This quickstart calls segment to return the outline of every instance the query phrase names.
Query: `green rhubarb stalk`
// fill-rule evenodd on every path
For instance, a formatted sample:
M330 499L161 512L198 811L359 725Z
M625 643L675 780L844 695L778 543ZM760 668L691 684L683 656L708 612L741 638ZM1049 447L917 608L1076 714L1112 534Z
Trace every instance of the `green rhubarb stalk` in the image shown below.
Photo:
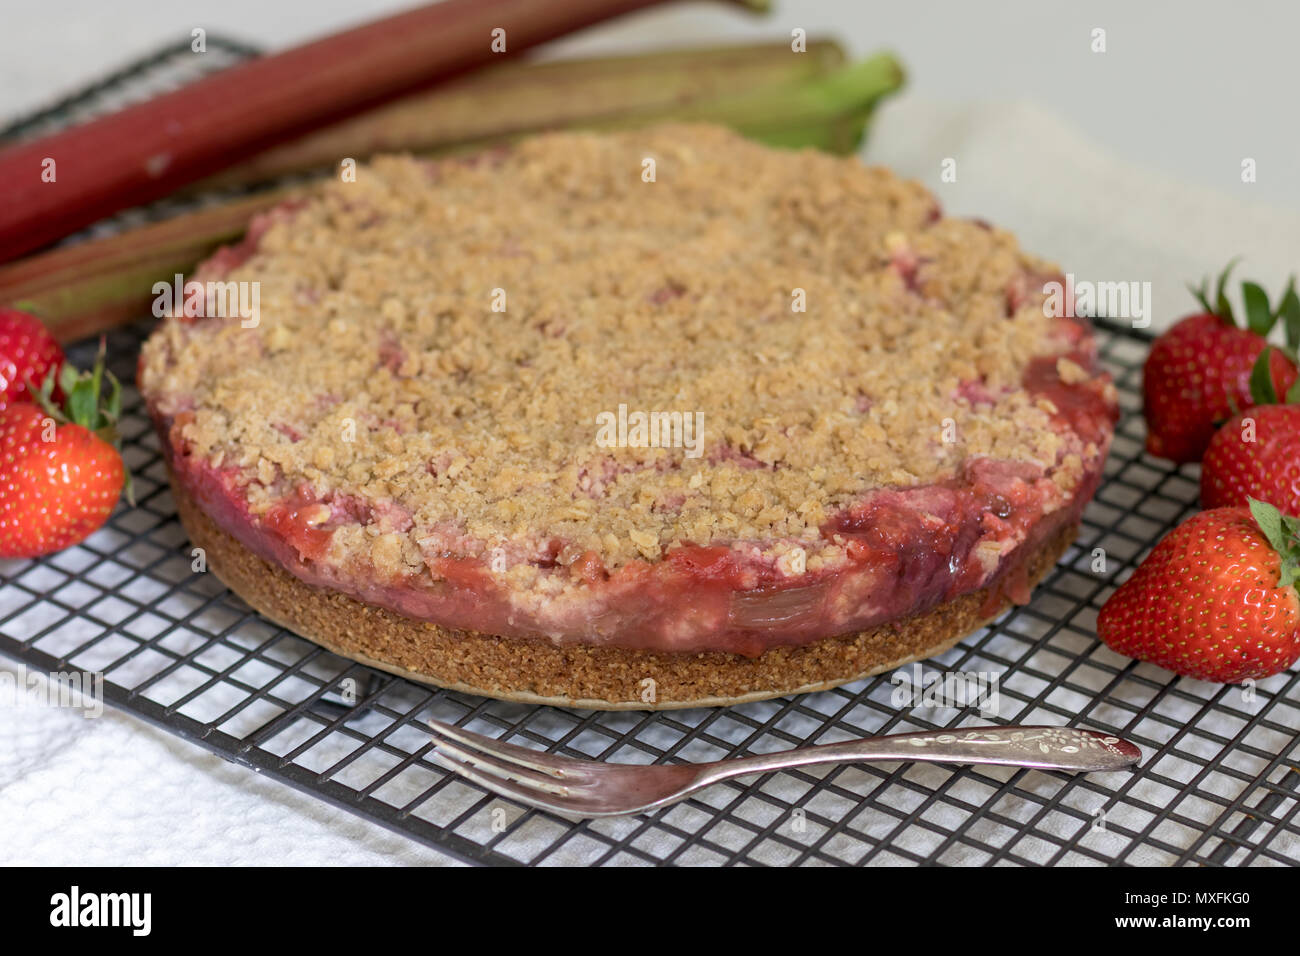
M731 94L788 87L825 74L846 62L842 48L832 40L811 40L804 53L793 53L788 42L664 51L633 55L542 63L508 63L480 71L425 92L403 98L270 149L197 184L194 189L261 184L289 174L318 171L334 166L344 157L361 160L378 153L398 151L433 153L467 148L542 129L572 128L622 118L658 117Z
M654 121L719 122L744 135L773 146L795 148L810 146L838 153L854 152L861 144L867 121L879 100L900 88L905 78L900 63L887 52L799 82L772 89L756 89L724 95L681 106ZM583 125L598 129L618 129L644 125L647 117L620 117Z
M305 187L268 189L226 204L207 207L157 223L0 265L0 303L13 304L41 317L62 343L99 333L147 314L154 282L171 281L176 273L186 273L218 247L240 239L251 216L284 200ZM902 69L889 54L825 71L836 57L826 46L818 45L821 68L783 85L752 86L742 92L729 83L722 92L625 115L619 110L560 119L555 112L538 111L533 128L497 129L496 135L446 142L422 155L445 155L514 139L544 129L570 128L621 129L668 121L714 122L780 148L809 146L843 154L858 148L875 103L902 85ZM553 78L564 73L561 68L590 69L591 60L545 65ZM783 46L765 48L783 59L798 56ZM611 68L606 87L619 88L620 75ZM633 99L645 85L639 77L627 92Z
M880 54L870 59L792 84L727 93L639 113L589 117L570 124L553 124L451 144L419 155L435 157L472 152L527 137L549 129L623 130L668 122L718 123L766 145L784 148L810 147L840 154L852 153L861 146L870 116L880 100L901 87L904 77L900 64L889 54Z
M588 118L564 128L610 131L634 128L665 122L695 122L720 124L765 144L785 148L810 147L841 154L854 153L861 145L870 116L880 100L899 89L905 77L898 61L891 54L879 54L869 59L835 69L825 74L777 87L751 88L741 92L729 92L657 110ZM472 151L533 135L542 127L465 142L424 154L433 156Z

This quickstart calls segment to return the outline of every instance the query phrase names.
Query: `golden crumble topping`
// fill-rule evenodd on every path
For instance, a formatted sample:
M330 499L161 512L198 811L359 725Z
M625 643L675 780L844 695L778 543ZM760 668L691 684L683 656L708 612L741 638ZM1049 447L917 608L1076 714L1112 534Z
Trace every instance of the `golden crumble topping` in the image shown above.
M145 347L141 386L162 414L194 413L181 430L189 450L218 468L239 468L253 514L263 514L302 485L334 507L332 558L363 555L385 577L422 567L422 551L479 555L500 573L541 558L569 564L591 551L608 567L658 557L678 543L760 542L783 567L817 569L837 547L818 533L826 519L872 488L930 483L954 476L972 455L1055 467L1071 450L1051 422L1052 407L1019 387L1030 358L1068 352L1042 311L1041 279L1051 268L1021 252L1010 234L969 221L940 218L927 190L847 157L771 150L714 127L672 126L610 135L548 134L474 161L384 157L358 169L355 182L332 181L266 231L252 256L220 278L260 283L260 322L252 329L233 319L167 320ZM600 425L639 413L676 413L698 426L675 447L611 446ZM1062 357L1060 377L1075 382L1091 373Z

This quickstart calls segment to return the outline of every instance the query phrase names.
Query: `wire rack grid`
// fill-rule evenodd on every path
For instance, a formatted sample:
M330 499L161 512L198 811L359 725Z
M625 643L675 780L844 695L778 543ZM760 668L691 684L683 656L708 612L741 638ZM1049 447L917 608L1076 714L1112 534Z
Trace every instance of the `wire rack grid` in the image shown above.
M1079 540L1036 590L1033 600L921 666L925 675L977 672L999 677L999 723L1077 724L1122 734L1142 746L1146 757L1136 773L1078 776L992 767L947 768L904 764L802 769L722 784L671 808L638 817L576 822L518 806L447 773L433 763L423 721L434 718L553 752L633 763L709 760L868 735L987 724L976 708L896 707L889 674L826 692L727 708L654 713L576 711L491 701L418 685L341 659L261 618L209 573L195 571L187 539L177 520L155 438L134 388L127 388L122 431L138 497L84 543L34 562L0 562L0 651L40 672L102 674L105 702L234 761L470 863L509 865L1221 864L1282 865L1300 863L1299 770L1292 761L1300 704L1296 673L1284 673L1243 689L1190 681L1110 653L1095 637L1096 610L1155 541L1196 507L1197 474L1144 456L1138 380L1147 334L1099 319L1102 362L1115 374L1123 409L1104 484L1087 510ZM22 136L163 89L193 68L187 45L165 51L3 133ZM109 336L110 366L129 383L146 323ZM208 38L228 63L248 49ZM86 362L92 345L73 348L73 361Z

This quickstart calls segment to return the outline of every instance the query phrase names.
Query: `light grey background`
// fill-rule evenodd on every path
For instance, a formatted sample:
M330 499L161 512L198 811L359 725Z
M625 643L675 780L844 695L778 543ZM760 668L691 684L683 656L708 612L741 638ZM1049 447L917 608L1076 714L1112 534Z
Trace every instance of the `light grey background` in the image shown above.
M744 37L785 37L793 26L836 35L859 54L886 46L896 49L911 71L910 95L951 103L1030 99L1070 122L1116 155L1177 178L1270 205L1300 209L1300 124L1295 107L1300 81L1294 50L1300 33L1300 4L1282 0L1098 0L1082 4L1053 0L804 0L776 0L774 14L757 18L716 3L671 4L595 28L552 47L557 55ZM197 25L274 49L412 5L409 0L47 0L37 3L0 0L0 117L9 117L47 102L135 56L184 37ZM1258 160L1258 182L1249 188L1240 184L1240 162L1247 155ZM1090 32L1096 27L1106 28L1108 51L1102 55L1090 52Z

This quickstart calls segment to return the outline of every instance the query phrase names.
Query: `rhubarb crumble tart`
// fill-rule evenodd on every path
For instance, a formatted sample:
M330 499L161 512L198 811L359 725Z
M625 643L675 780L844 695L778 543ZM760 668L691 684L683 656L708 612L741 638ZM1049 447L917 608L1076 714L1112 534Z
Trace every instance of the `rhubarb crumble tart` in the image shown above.
M221 580L268 618L342 655L428 683L495 697L595 708L655 708L721 704L825 688L937 653L1019 601L1065 550L1098 483L1113 429L1117 400L1083 321L1049 316L1043 288L1056 268L1021 251L1011 234L977 221L943 217L932 194L885 171L813 151L774 151L712 126L674 126L614 134L553 134L454 160L384 157L254 221L244 241L215 254L192 279L261 284L258 321L175 314L144 345L139 381L158 431L182 522ZM675 442L682 420L696 426L689 442Z

